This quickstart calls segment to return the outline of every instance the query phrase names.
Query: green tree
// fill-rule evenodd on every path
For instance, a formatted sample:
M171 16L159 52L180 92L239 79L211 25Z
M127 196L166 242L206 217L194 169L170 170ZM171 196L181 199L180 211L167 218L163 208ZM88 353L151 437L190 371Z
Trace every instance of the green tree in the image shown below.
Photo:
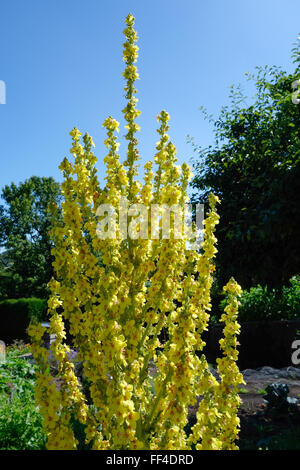
M51 251L52 245L49 234L53 216L60 217L60 186L53 178L39 177L34 176L17 186L13 183L4 187L2 191L2 197L4 204L0 205L0 246L2 250L0 257L0 298L11 298L28 297L32 296L43 297L47 296L47 284L52 275L52 258Z
M212 190L221 200L219 211L221 220L216 233L219 242L218 265L218 278L222 284L232 274L244 288L259 284L276 287L286 284L291 276L300 272L299 240L300 236L300 105L292 102L293 83L300 78L299 43L293 50L296 66L294 73L288 74L278 67L257 68L257 73L248 76L255 83L256 93L252 105L245 105L245 97L240 87L233 87L230 94L230 105L223 107L217 121L210 118L214 123L215 145L205 148L193 147L199 153L194 163L196 172L192 184L195 191L193 199L202 202L206 200L208 192Z

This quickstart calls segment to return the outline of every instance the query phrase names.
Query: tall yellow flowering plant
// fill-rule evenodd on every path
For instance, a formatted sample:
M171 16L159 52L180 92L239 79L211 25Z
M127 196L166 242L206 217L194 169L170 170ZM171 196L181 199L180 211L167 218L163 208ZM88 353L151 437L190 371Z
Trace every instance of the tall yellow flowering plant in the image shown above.
M47 449L77 449L78 441L74 432L74 421L84 426L86 442L92 449L191 449L235 449L239 426L237 411L239 403L238 386L243 380L237 366L237 299L242 290L232 278L224 289L228 295L228 304L222 319L225 324L221 347L224 355L218 362L219 381L214 377L202 352L204 345L201 335L208 326L214 266L213 261L217 251L214 231L219 218L216 209L218 198L211 194L209 198L209 210L204 223L204 239L201 250L189 249L187 231L176 237L175 214L171 212L169 237L156 236L162 232L162 207L176 207L183 210L188 200L187 187L192 175L188 164L176 165L176 149L168 137L169 114L163 110L158 116L160 138L154 160L157 169L152 170L152 162L145 163L143 184L137 181L138 141L135 134L139 131L136 89L138 48L133 15L126 17L124 52L126 105L123 111L126 122L128 147L126 162L120 163L116 133L120 124L110 116L103 122L108 136L105 141L108 152L104 160L107 167L105 188L101 189L98 182L92 138L86 133L83 137L75 127L70 134L73 142L70 150L73 160L64 159L60 166L64 179L62 184L63 202L63 222L56 224L52 230L55 277L49 284L51 295L48 302L50 317L50 333L56 336L50 347L58 366L55 377L49 368L49 352L43 345L44 327L33 322L28 329L32 339L32 352L39 366L37 378L36 398L43 416L43 425L48 436ZM66 320L89 386L88 401L69 355L70 349L66 342L65 324ZM196 424L187 432L189 405L198 406ZM147 218L155 207L159 217L151 217L151 228L147 224ZM162 341L162 331L168 333Z

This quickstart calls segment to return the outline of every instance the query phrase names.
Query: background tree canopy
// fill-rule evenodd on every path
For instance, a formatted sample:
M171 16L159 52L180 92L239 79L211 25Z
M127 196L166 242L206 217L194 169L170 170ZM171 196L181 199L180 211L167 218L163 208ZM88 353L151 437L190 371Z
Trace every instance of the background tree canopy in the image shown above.
M60 206L61 197L59 184L53 178L39 177L34 176L17 186L13 183L4 187L2 191L2 197L4 204L0 206L0 246L2 250L0 257L0 298L13 298L37 296L42 297L47 296L47 284L52 275L52 259L51 250L52 246L49 234L53 216L51 209L55 205ZM59 217L60 212L56 213Z
M254 102L249 106L244 105L244 97L240 87L232 88L230 105L222 108L219 118L214 121L215 145L205 149L194 146L199 155L194 163L196 173L192 184L195 192L192 200L206 202L208 192L212 191L222 199L219 207L220 221L216 235L218 239L217 273L220 284L224 284L232 274L244 289L257 284L279 287L286 284L291 276L300 272L299 244L300 236L300 104L294 104L291 99L293 82L300 78L299 45L293 49L296 65L294 74L288 74L277 67L257 68L257 73L248 77L255 82L256 94Z

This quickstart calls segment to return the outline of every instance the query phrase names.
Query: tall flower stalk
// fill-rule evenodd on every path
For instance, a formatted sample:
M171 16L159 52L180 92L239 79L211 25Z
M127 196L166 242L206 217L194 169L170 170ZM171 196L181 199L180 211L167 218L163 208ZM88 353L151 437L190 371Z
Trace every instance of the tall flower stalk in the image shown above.
M60 166L64 179L62 184L63 202L63 222L52 229L55 278L48 284L52 294L49 299L50 331L56 337L50 348L58 366L54 376L48 365L48 352L42 341L44 329L33 322L29 329L34 357L40 367L37 383L36 398L43 416L43 425L48 437L47 449L77 449L79 444L74 427L76 420L85 428L86 445L94 449L189 449L195 445L197 449L234 449L238 433L238 386L242 381L236 362L238 356L236 335L240 332L237 320L237 300L241 289L232 279L225 288L229 295L229 302L222 319L225 323L224 336L221 346L224 354L218 363L219 381L212 375L202 350L205 345L200 335L208 328L211 307L210 292L213 283L214 261L217 251L214 231L219 219L216 208L219 201L212 193L209 198L209 209L204 224L204 241L201 250L188 250L189 235L184 220L178 224L182 229L181 237L175 236L175 214L171 211L169 237L162 237L164 209L176 206L183 215L188 200L187 187L192 176L189 165L177 165L176 148L168 135L170 115L164 110L157 116L159 140L153 162L145 163L143 184L137 181L138 141L136 135L139 130L135 82L138 77L136 65L138 50L133 15L127 15L123 56L126 65L124 73L127 104L123 111L126 122L127 156L125 162L121 164L117 139L120 124L111 116L105 120L107 154L104 159L106 166L105 187L101 189L98 179L92 138L75 128L70 133L72 139L71 160L65 158ZM66 343L66 322L83 368L84 376L89 385L87 394L75 373L74 365L69 358L70 348ZM99 210L104 205L112 210L123 208L128 216L120 212L112 220L103 237L99 236L99 227L107 215ZM190 406L198 403L197 420L190 433L186 432ZM151 220L142 236L142 227L151 214ZM134 238L130 233L140 234Z

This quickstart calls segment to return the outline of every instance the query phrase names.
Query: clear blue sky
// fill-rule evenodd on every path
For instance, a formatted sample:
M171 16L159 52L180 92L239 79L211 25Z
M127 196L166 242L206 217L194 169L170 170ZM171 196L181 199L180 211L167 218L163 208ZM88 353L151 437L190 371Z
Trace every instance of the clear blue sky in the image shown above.
M121 136L124 123L121 110L124 106L122 49L124 20L130 11L136 18L136 28L139 34L140 57L138 63L140 79L137 83L139 104L142 114L138 121L142 128L140 134L140 150L143 162L153 157L158 136L156 132L156 116L161 109L166 109L171 115L170 135L178 150L178 162L189 161L194 152L186 141L187 134L194 136L196 142L207 146L212 140L212 130L199 111L200 105L204 105L210 112L217 114L221 106L227 102L230 85L243 82L245 71L254 71L255 65L279 65L292 72L291 50L300 30L300 0L114 0L6 0L1 2L0 11L1 24L0 37L1 50L0 79L5 81L7 89L7 103L0 106L0 154L1 158L0 189L6 184L23 181L33 175L50 176L61 181L58 165L68 153L70 142L69 132L75 125L83 132L88 131L94 138L99 170L103 178L104 167L101 161L105 155L103 121L109 114L121 121ZM123 140L119 151L124 158L125 148Z

